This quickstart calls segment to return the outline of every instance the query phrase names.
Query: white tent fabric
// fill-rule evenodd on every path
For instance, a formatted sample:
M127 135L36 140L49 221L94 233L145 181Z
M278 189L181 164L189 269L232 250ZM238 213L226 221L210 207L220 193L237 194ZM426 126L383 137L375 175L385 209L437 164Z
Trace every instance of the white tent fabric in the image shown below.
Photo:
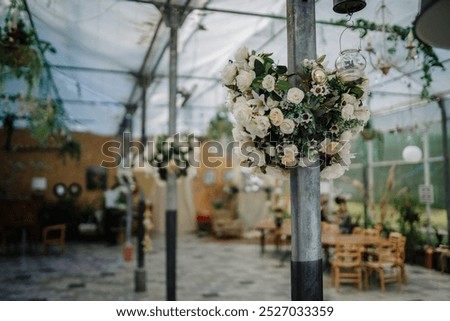
M220 71L238 48L244 46L258 51L273 52L275 61L286 65L286 43L285 0L179 0L175 1L93 0L26 0L39 37L52 43L58 52L45 54L58 94L63 102L70 127L76 131L87 131L104 135L118 134L127 106L134 105L138 107L133 118L133 132L137 137L141 130L141 91L137 75L144 74L150 77L150 84L147 91L146 131L149 135L167 133L169 92L168 77L169 66L168 51L169 31L156 4L169 4L189 7L189 13L179 31L178 54L178 91L188 93L189 98L180 96L177 127L180 132L193 132L197 134L204 134L210 120L224 104L227 92L220 82ZM393 68L387 76L382 76L368 64L367 69L373 94L368 104L375 117L375 126L382 128L408 125L406 121L417 122L415 116L422 120L437 121L440 117L435 111L429 118L429 110L436 109L435 103L429 108L422 108L420 93L422 86L420 64L410 67L407 74ZM339 39L343 28L323 23L331 20L346 19L344 15L333 12L331 0L316 0L317 37L317 55L326 54L331 67L340 52ZM387 0L386 4L389 10L388 23L404 26L410 26L418 12L420 0ZM434 69L431 94L445 97L450 96L450 72ZM370 0L365 9L353 15L353 19L361 18L380 23L379 0ZM358 32L347 31L342 35L342 49L359 46ZM446 69L450 69L450 51L436 50ZM414 117L396 116L386 116L397 109L410 110L415 109ZM0 18L4 16L8 0L2 0L0 7ZM375 46L379 35L373 34Z

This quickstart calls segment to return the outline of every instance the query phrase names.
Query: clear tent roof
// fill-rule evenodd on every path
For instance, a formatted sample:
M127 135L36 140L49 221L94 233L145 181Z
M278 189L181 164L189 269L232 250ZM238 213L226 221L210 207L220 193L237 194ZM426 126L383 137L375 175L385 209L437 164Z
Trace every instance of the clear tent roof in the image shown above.
M238 48L244 46L257 51L272 52L275 61L281 64L287 64L285 5L285 0L162 0L156 1L114 0L26 0L39 37L52 43L58 52L46 54L55 88L52 95L57 95L62 99L69 126L76 131L87 131L105 135L113 135L120 132L127 106L137 106L133 119L133 131L137 137L141 130L141 101L142 91L138 75L146 75L149 80L147 95L146 130L149 135L168 132L169 86L168 80L169 68L168 49L170 30L165 24L157 5L169 3L186 9L187 15L178 33L178 120L177 127L180 132L190 132L204 134L210 120L225 103L226 91L220 81L220 71ZM408 126L408 122L426 121L431 122L439 120L436 103L424 104L419 96L422 89L420 62L407 68L407 73L393 69L385 77L368 65L366 70L370 79L372 96L368 104L375 118L374 125L382 129L398 126ZM331 67L340 52L339 39L344 27L327 24L330 20L346 19L344 15L333 12L331 0L316 0L317 55L325 54ZM386 0L388 11L388 23L409 27L417 15L421 0ZM437 68L433 73L434 80L430 89L431 94L445 97L450 96L450 73ZM371 0L363 10L353 15L353 19L363 18L381 24L379 8L381 0ZM360 46L358 32L348 31L343 34L341 43L342 49ZM450 51L434 49L446 68L450 70ZM1 0L0 13L3 17L9 0ZM407 114L391 114L397 110L407 111ZM379 35L373 34L375 46ZM18 89L8 87L12 94Z

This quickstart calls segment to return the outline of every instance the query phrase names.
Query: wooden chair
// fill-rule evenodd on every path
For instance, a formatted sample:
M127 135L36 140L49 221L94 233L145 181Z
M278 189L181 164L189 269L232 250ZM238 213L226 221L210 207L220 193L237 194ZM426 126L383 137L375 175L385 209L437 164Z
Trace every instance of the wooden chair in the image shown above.
M388 237L388 241L390 242L392 246L396 248L397 254L396 252L397 257L396 266L397 264L400 269L401 277L402 282L406 284L407 278L405 267L405 253L406 237L400 233L398 232L391 232Z
M380 232L382 232L378 229L372 228L366 228L368 229L364 229L363 232L364 235L374 237L378 237L380 236Z
M352 233L352 234L359 235L363 234L364 232L364 231L361 227L357 226L353 228Z
M356 244L350 244L340 243L336 245L336 251L334 255L334 259L332 262L332 281L334 284L337 291L339 291L341 283L353 283L357 284L358 288L362 290L363 281L362 274L362 267L361 246Z
M325 222L321 222L321 227L322 233L338 234L342 233L340 231L339 225L335 224L333 224Z
M43 227L42 236L42 243L43 251L46 255L48 252L48 246L51 245L59 245L60 247L61 253L64 253L65 249L65 240L66 228L66 224L57 224L55 225L51 225L44 228Z
M391 242L387 241L378 244L374 253L370 253L368 260L364 265L365 267L365 283L367 288L369 285L369 278L372 273L376 273L379 279L381 292L384 292L386 283L391 282L397 282L401 290L402 288L402 277L401 268L399 264L399 253L397 245L392 244Z

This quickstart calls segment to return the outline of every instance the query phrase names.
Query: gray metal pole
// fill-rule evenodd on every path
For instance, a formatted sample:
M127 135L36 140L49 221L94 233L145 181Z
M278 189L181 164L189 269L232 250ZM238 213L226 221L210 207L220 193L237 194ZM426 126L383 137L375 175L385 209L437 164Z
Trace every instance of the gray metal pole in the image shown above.
M431 185L430 172L429 149L429 141L428 128L426 128L425 132L422 139L423 141L423 154L424 176L424 183L427 187ZM427 241L428 245L431 245L431 233L432 229L431 222L431 207L429 202L426 202L427 225Z
M450 164L448 152L448 141L447 134L448 136L447 125L447 116L443 97L438 99L438 104L441 110L442 132L442 145L444 161L443 160L444 173L445 195L445 203L447 215L447 244L450 245Z
M144 192L140 191L139 197L138 208L138 213L137 244L137 268L135 272L135 292L146 292L146 272L144 267L145 263L144 258L144 247L143 242L144 238L145 230L143 223L145 209L146 205ZM146 101L147 81L143 75L141 81L142 90L141 105L142 103L141 128L141 142L144 147L146 143Z
M166 267L167 301L176 301L176 254L177 210L177 192L176 177L175 173L168 171L167 179L166 200L166 244L167 258ZM169 136L173 137L176 133L176 112L177 76L177 45L178 31L177 27L171 27L170 36L170 58L169 81Z
M320 168L318 163L305 168L299 167L291 170L291 205L292 235L291 276L291 300L315 301L323 300L322 257L321 230L320 203ZM316 53L315 8L315 0L286 0L287 12L288 73L293 74L300 70L303 59L315 59ZM298 77L290 77L291 85L298 86L300 81Z

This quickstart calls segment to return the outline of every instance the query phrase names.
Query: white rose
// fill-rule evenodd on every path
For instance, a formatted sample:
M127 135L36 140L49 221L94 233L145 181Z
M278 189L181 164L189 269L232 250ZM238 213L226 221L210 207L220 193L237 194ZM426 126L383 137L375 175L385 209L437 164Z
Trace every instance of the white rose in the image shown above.
M286 166L287 167L293 167L297 165L297 161L295 157L292 157L292 155L284 155L281 159L282 164Z
M266 164L265 157L265 152L254 147L253 147L248 155L248 158L252 161L253 165L260 167Z
M272 124L276 126L280 126L284 119L284 117L282 111L278 108L274 108L270 111L269 116L270 121L271 119Z
M288 145L283 148L283 152L285 156L288 156L292 158L295 158L299 152L297 146L292 144L290 145Z
M250 121L246 127L246 128L250 133L255 135L263 139L266 135L267 137L268 130L270 127L270 122L268 117L264 116L254 116Z
M255 60L257 60L261 62L263 64L264 64L264 60L261 57L253 55L249 57L249 62L248 64L251 69L254 69L255 67Z
M246 62L246 61L249 57L248 48L246 47L242 47L238 49L235 54L235 60L240 63Z
M295 104L299 104L303 99L305 95L303 91L296 87L292 87L294 88L290 88L287 93L287 100L292 103Z
M344 167L339 164L335 163L330 166L325 167L321 172L320 174L321 178L326 179L336 179L342 176L348 168Z
M363 131L364 130L364 126L355 126L357 127L353 127L351 130L352 134L355 135Z
M366 108L359 108L355 110L354 111L353 115L355 119L361 120L365 123L367 123L370 117L370 111Z
M338 153L342 147L340 143L340 142L331 141L331 139L327 138L320 143L320 151L324 153L329 155L333 155Z
M234 81L237 74L237 66L233 63L229 64L227 64L222 71L221 75L222 81L225 85L229 85L233 84Z
M354 110L354 106L350 104L346 104L342 109L341 111L341 115L344 120L350 120L352 118Z
M267 166L266 169L267 174L274 176L281 179L285 179L289 177L289 171L278 168L280 167Z
M295 128L295 124L293 120L289 119L284 119L280 125L279 127L281 132L285 134L289 134L293 133L293 132Z
M256 76L254 71L249 71L241 70L236 78L238 89L243 92L249 89L252 83Z
M239 162L243 162L249 159L248 158L247 155L246 157L247 151L244 155L243 150L247 147L242 145L245 143L241 142L239 144L239 147L234 147L233 150L234 154Z
M245 104L240 103L234 105L233 115L237 123L243 126L246 126L250 121L252 117L252 109Z
M263 79L262 83L262 87L268 91L268 92L272 92L275 88L275 78L271 75L266 75Z
M352 139L353 135L350 130L349 132L348 130L346 131L345 131L341 134L340 139L342 141L350 141Z

